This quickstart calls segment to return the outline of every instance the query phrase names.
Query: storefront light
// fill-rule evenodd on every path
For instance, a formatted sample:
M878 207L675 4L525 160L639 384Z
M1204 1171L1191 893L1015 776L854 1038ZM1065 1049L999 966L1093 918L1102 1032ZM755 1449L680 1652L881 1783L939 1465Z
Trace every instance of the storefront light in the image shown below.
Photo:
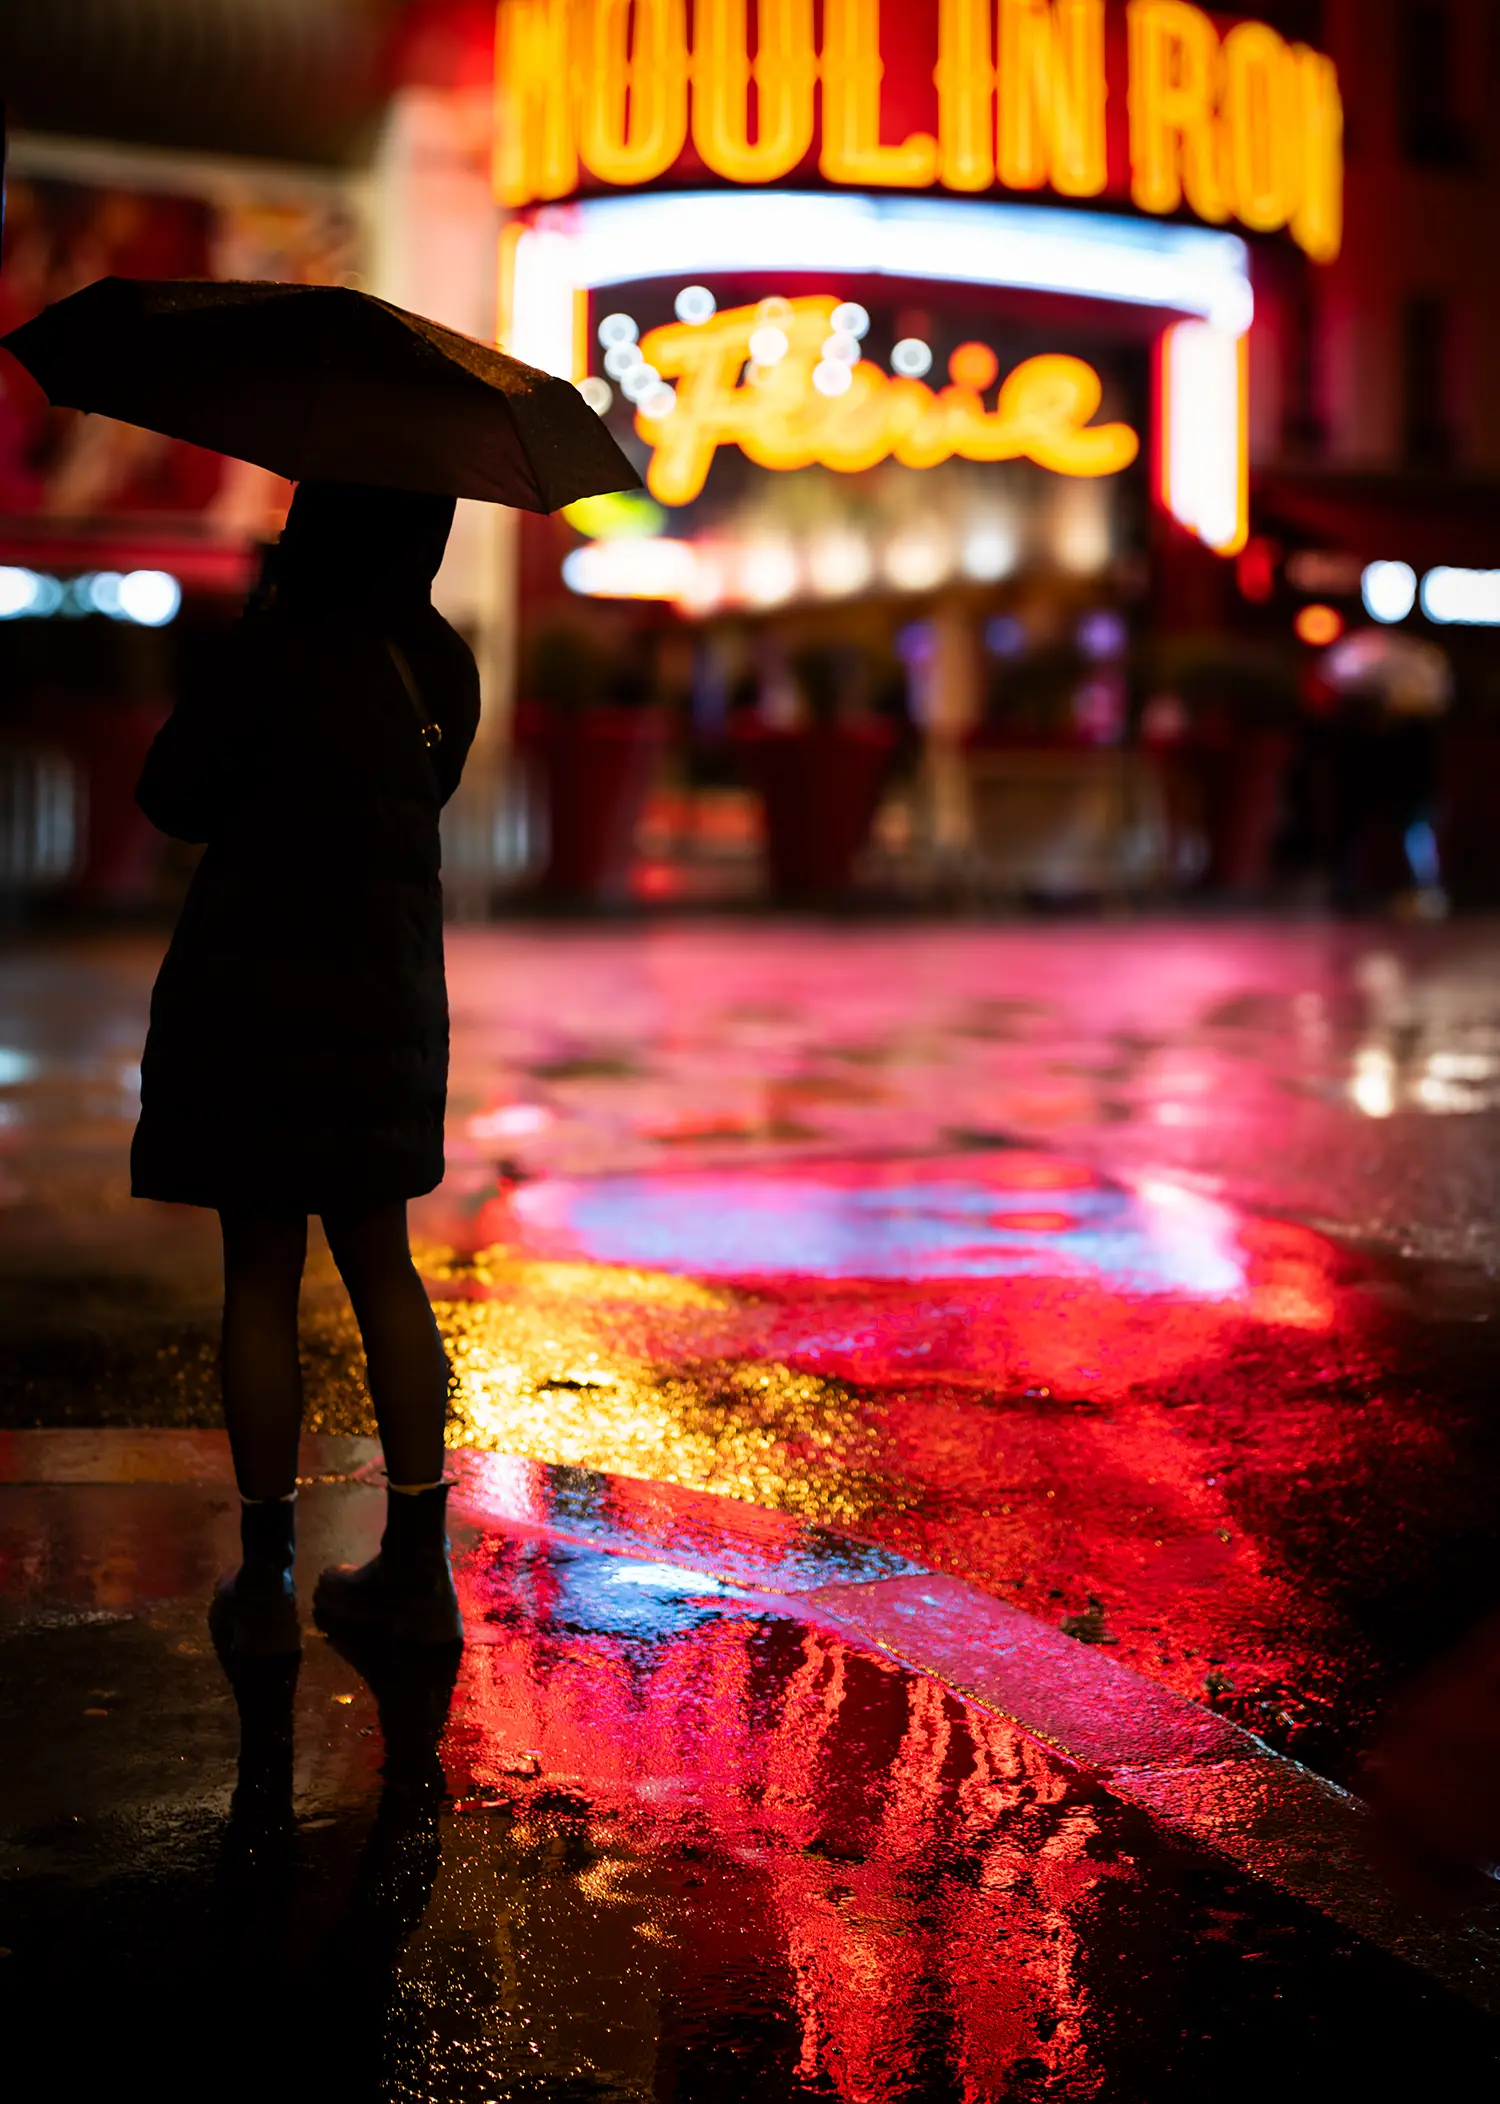
M833 531L815 538L809 546L807 560L809 583L818 595L830 599L855 596L871 582L874 566L869 546L861 534Z
M977 524L971 527L964 538L961 554L961 567L964 575L975 582L998 582L1014 570L1018 553L1015 531L1006 523L996 521Z
M169 624L180 609L182 594L178 580L168 573L156 570L137 570L121 576L118 587L118 601L121 616L140 625L157 627Z
M710 546L699 545L694 551L695 558L692 571L678 597L677 603L686 614L703 617L714 612L730 597L725 561L721 551Z
M1076 576L1094 576L1107 566L1111 555L1110 515L1098 484L1072 480L1061 485L1053 502L1050 538L1052 553L1061 568Z
M789 542L768 539L752 543L743 551L740 567L740 591L745 601L752 605L767 607L784 603L796 594L800 580L799 567L795 551Z
M1422 611L1430 621L1443 625L1500 626L1500 570L1481 570L1442 566L1429 571L1423 579L1420 592Z
M1325 647L1337 642L1344 630L1344 620L1338 610L1324 603L1314 603L1301 608L1294 619L1295 632L1301 641L1313 647Z
M932 530L917 529L893 539L885 551L883 567L888 580L900 590L918 592L933 589L949 575L952 567L951 551L941 535Z
M1025 654L1029 641L1027 629L1022 621L1012 615L1002 614L993 617L985 626L984 635L985 646L990 655L1003 660L1015 659Z
M20 567L0 567L0 620L8 620L35 613L40 580L34 572Z
M168 625L179 612L183 594L177 578L161 570L84 573L65 582L52 575L17 567L0 567L0 619L65 617L76 618L96 614L140 626L157 627Z
M1361 595L1365 610L1372 619L1385 624L1394 624L1403 620L1412 612L1417 596L1417 578L1412 566L1402 561L1383 560L1370 563L1364 570L1361 579Z
M1077 644L1082 654L1097 663L1112 662L1124 656L1128 642L1128 628L1123 615L1114 608L1094 608L1080 619L1076 633Z
M576 594L593 597L676 601L690 595L695 567L694 550L688 542L668 539L613 539L576 548L563 560L563 582Z

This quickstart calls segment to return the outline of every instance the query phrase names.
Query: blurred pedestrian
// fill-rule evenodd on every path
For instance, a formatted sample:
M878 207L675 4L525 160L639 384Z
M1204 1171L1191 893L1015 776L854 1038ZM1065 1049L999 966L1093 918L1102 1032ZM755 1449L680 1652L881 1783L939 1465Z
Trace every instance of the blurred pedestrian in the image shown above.
M211 1613L220 1646L251 1655L294 1651L300 1641L292 1576L301 1397L297 1320L309 1214L319 1215L359 1323L390 1488L381 1553L363 1568L325 1571L314 1596L317 1620L420 1642L459 1642L462 1633L447 1555L444 1466L448 1365L430 1305L409 1253L405 1203L441 1181L448 1051L438 814L456 787L479 717L474 657L429 599L454 514L453 499L350 484L300 483L264 583L234 631L218 684L178 706L152 747L136 795L154 825L205 850L155 986L131 1166L135 1196L217 1209L224 1249L222 1396L241 1499L242 1567L221 1584Z

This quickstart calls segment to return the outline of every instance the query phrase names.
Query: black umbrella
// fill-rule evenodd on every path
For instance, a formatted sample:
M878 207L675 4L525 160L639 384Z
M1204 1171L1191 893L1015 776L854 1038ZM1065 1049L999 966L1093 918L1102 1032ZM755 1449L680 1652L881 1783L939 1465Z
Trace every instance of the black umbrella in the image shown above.
M573 384L532 368L483 343L353 289L258 282L148 281L109 276L56 303L0 340L39 382L53 404L96 412L261 465L284 477L366 483L491 501L548 513L583 497L639 486L639 477Z

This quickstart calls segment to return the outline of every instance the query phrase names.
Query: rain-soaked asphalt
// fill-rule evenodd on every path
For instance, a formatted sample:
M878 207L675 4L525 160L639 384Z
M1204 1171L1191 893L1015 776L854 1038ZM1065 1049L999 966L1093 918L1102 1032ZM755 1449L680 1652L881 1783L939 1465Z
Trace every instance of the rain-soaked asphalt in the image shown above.
M1007 1600L1347 1782L1394 1687L1500 1599L1500 1427L1494 1323L1500 1238L1500 927L1217 926L1018 929L725 927L455 932L450 945L455 1049L447 1184L413 1213L455 1369L454 1443L690 1486L834 1524ZM442 1814L442 1873L403 1971L401 2037L484 2035L473 2083L411 2096L1156 2096L1200 2094L1212 2057L1278 2038L1276 2009L1344 2008L1329 2037L1347 2060L1360 1998L1401 1997L1311 1916L1262 1935L1260 1908L1138 1828L1049 1755L873 1655L830 1663L811 1627L697 1604L649 1656L605 1628L585 1571L497 1547L495 1619L464 1664L442 1753L459 1806ZM8 1363L4 1424L213 1424L214 1233L205 1215L129 1202L124 1158L155 943L129 935L14 947L0 962L0 1322ZM87 1620L27 1641L49 1703L134 1675L132 1703L185 1704L226 1776L233 1722L178 1574L161 1586L163 1633ZM313 1782L300 1786L300 1963L362 1966L416 1890L369 1856L353 1902L356 1791L330 1780L330 1824L307 1829ZM498 1719L539 1701L561 1734L589 1674L599 1644L638 1705L595 1715L611 1753L582 1812L556 1780L495 1779ZM528 1959L494 1929L496 1887L545 1912L557 1967L594 1967L617 2062L579 2048L580 2087L558 2088ZM331 1433L370 1430L350 1318L323 1259L306 1296L309 1423ZM812 1825L782 1822L772 1767L806 1767L793 1720L836 1680L843 1692ZM174 1824L182 1938L212 1937L220 1783L205 1782L201 1831ZM316 1773L349 1776L365 1694L333 1721L319 1652L298 1690ZM695 1738L682 1824L666 1744L687 1685L725 1688L724 1747ZM450 1954L460 1943L494 1982L505 2020L457 2010ZM127 1940L162 1895L124 1882L87 1933ZM902 1760L945 1776L942 1812L901 1810ZM83 1932L65 1900L78 1871L57 1883L57 1952ZM695 1817L737 1839L699 1861ZM403 1857L434 1855L432 1806ZM1079 1875L1093 1896L1078 1916L1058 1896ZM1162 1986L1190 1947L1198 1986ZM637 2032L652 2039L653 2073L627 2059ZM835 1843L849 1833L862 1868L845 1878ZM1469 2034L1413 2018L1402 2038ZM145 1647L127 1675L111 1648Z
M347 1657L314 1636L300 1664L241 1666L231 1694L202 1628L202 1598L235 1544L231 1490L131 1483L13 1488L0 1503L0 1552L9 1571L0 1642L6 1677L0 1995L17 2095L86 2097L149 2081L153 2097L749 2103L964 2104L1053 2099L1153 2104L1224 2096L1484 2095L1500 2070L1500 2025L1399 1961L1199 1848L1172 1841L1089 1774L995 1716L819 1621L683 1568L493 1527L459 1526L458 1567L469 1640L462 1661ZM305 1489L301 1532L309 1563L369 1552L378 1529L378 1493L347 1482Z

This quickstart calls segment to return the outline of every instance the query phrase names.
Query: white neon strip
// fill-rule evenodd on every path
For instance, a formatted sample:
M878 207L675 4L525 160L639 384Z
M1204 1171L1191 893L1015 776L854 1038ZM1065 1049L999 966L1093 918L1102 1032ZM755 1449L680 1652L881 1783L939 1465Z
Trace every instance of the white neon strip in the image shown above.
M1245 529L1245 483L1242 349L1240 339L1205 322L1182 322L1170 329L1165 342L1165 469L1163 497L1173 515L1212 548L1229 553L1243 544Z
M1254 310L1245 243L1232 234L1103 214L945 199L755 190L652 194L591 200L538 215L538 230L566 232L574 248L574 284L588 289L652 278L731 272L784 273L827 270L1026 289L1153 306L1201 318L1236 336L1249 327Z
M558 376L572 378L574 360L574 291L579 285L577 243L566 234L543 228L529 228L515 244L510 326L505 349L524 362Z

